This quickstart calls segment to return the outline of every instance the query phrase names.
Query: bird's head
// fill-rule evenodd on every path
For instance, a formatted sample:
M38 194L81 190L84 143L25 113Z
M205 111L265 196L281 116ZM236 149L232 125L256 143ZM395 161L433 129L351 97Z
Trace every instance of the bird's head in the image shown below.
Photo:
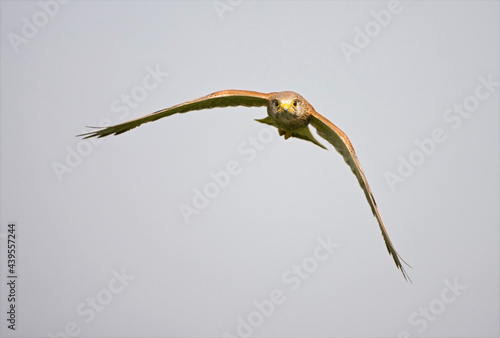
M304 113L304 109L307 103L303 97L298 94L294 92L288 91L283 91L275 94L271 97L269 109L270 113L277 117L283 114L288 115L299 116Z

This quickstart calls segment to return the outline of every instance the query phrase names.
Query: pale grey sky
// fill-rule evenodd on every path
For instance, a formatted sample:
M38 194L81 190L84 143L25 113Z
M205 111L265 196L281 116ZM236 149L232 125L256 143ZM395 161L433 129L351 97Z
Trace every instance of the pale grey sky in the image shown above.
M380 2L376 1L45 1L37 2L1 1L1 202L0 211L1 271L0 334L11 337L180 337L497 337L499 333L499 1ZM395 247L412 268L407 270L414 284L407 283L386 250L380 231L354 175L331 146L327 152L305 141L280 139L276 130L252 121L266 116L265 109L240 107L193 112L158 120L118 136L84 142L74 136L93 126L124 121L222 89L246 89L264 92L291 90L298 92L351 138ZM8 223L16 223L16 302L9 302L7 246ZM9 305L16 304L15 332L7 327Z

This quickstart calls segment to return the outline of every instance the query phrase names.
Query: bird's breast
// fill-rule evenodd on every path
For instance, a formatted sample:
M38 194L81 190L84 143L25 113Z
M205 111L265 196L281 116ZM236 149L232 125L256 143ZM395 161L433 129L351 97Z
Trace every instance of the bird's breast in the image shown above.
M272 119L274 125L278 128L282 130L289 131L293 131L304 127L309 124L309 116L305 114L301 114L294 111L282 111L278 112L268 109L268 114Z

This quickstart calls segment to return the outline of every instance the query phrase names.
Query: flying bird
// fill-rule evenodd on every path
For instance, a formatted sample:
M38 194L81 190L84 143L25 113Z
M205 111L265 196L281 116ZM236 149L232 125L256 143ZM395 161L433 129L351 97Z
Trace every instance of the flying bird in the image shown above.
M316 128L318 134L332 145L342 156L356 177L362 189L374 215L377 220L389 253L393 258L396 265L401 271L405 279L411 281L401 262L407 264L396 251L389 237L369 186L353 147L345 133L323 116L316 112L312 105L300 95L291 91L264 93L242 90L222 90L203 97L167 108L133 120L80 135L86 138L96 137L100 138L110 135L117 135L130 130L144 123L154 121L178 113L185 113L190 111L223 107L237 106L256 107L267 107L268 116L262 119L256 119L256 121L276 127L280 135L287 139L294 137L311 142L322 148L327 149L317 141L310 131L309 124Z

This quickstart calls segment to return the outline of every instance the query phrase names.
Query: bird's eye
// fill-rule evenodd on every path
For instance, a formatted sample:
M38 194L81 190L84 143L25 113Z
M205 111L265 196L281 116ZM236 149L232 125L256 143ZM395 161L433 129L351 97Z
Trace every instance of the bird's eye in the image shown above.
M295 107L297 107L298 103L298 100L293 100L292 105Z
M278 100L274 100L274 104L276 108L277 106L278 108L279 104Z

